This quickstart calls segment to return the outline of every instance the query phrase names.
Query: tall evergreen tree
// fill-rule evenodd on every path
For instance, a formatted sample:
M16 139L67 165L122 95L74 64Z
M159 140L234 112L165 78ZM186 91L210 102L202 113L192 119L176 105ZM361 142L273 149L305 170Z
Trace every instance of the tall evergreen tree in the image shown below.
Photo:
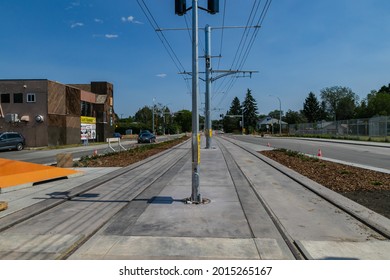
M242 114L242 108L240 103L240 99L239 101L238 97L235 97L232 102L229 112L230 115L238 115Z
M317 122L320 118L321 112L321 107L319 102L316 96L313 92L310 92L303 105L303 109L302 111L308 122L311 123Z
M246 130L248 133L252 133L256 128L258 120L258 113L257 111L258 109L256 101L252 95L251 90L247 88L247 91L245 99L242 105L244 118L244 126Z
M235 117L234 118L227 116L223 119L223 125L225 132L231 133L232 132L240 130L239 122L239 118ZM232 102L229 111L227 111L227 115L241 115L242 113L242 109L239 98L235 97Z

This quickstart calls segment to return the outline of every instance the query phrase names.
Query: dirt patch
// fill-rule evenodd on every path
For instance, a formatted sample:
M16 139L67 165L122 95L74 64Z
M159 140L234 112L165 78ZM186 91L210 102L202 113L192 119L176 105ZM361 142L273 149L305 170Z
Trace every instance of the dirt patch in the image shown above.
M91 156L84 157L74 164L75 167L124 167L145 159L156 154L173 147L189 139L188 135L177 139L155 144L141 144L129 150L115 153L111 153L103 155Z
M306 156L296 152L279 149L281 150L261 151L262 154L274 160L324 186L343 195L356 202L390 219L390 174L383 173L323 160Z

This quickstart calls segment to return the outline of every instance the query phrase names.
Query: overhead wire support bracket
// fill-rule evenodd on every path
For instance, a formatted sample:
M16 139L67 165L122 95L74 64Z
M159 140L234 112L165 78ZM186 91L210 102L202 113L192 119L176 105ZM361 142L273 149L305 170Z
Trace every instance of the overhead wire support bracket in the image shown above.
M211 27L211 29L235 29L252 28L261 28L261 26L260 25L257 25L253 26L227 26L215 27ZM157 32L170 31L188 31L193 29L191 28L159 28L154 30ZM206 28L199 27L198 30L203 30Z
M225 74L221 74L213 78L211 78L211 82L215 82L214 81L226 76L232 75L240 73L243 73L245 75L247 73L249 73L251 79L253 73L257 73L260 71L256 71L240 70L213 70L210 72L215 73L223 73Z

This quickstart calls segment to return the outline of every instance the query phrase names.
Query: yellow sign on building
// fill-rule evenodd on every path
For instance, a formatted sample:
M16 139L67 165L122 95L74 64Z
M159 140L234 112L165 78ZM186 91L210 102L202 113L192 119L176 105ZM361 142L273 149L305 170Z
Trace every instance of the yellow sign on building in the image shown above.
M81 116L81 123L84 124L96 124L96 118L94 117Z

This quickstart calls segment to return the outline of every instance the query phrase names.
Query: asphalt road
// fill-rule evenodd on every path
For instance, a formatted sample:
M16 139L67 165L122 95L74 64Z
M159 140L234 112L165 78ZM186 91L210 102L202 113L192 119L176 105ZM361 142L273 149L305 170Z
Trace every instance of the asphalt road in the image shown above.
M102 144L100 145L92 145L76 147L59 149L45 149L41 150L27 149L20 151L0 151L0 158L23 161L41 164L52 164L56 162L56 155L60 153L71 153L74 159L93 154L96 149L98 154L104 154L112 151L108 149L108 144ZM137 144L137 140L121 140L121 145L127 149ZM171 136L158 136L158 141L161 142L178 136L173 135ZM118 151L120 150L117 143L113 143L112 146ZM146 143L141 145L147 145Z
M235 135L228 135L224 135L233 138L237 140L247 142L253 144L265 146L269 145L275 148L283 148L311 155L317 155L320 148L323 156L322 157L355 164L388 170L390 171L390 143L380 143L345 141L339 141L315 139L308 139L284 137L262 137Z

